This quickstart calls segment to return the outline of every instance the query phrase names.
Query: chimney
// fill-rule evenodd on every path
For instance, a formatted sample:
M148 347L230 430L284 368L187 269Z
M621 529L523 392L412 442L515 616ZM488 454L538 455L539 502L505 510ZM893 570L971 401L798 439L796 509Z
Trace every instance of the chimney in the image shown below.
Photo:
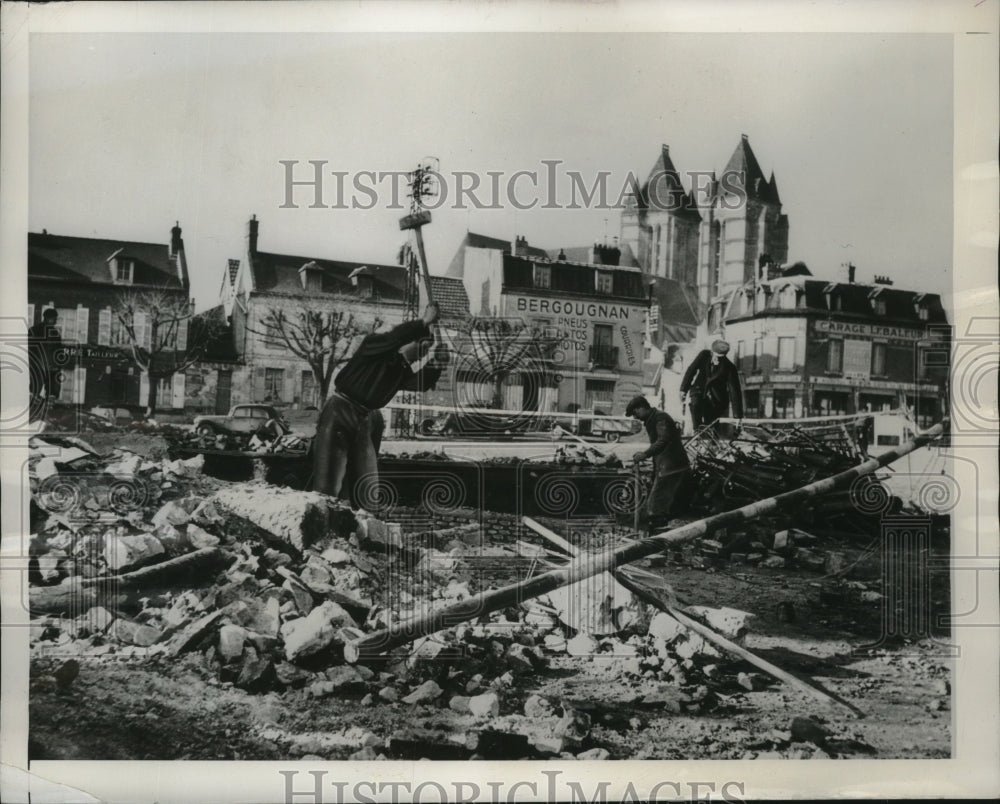
M558 261L566 261L567 259L566 255L563 249L561 248L557 258Z
M182 231L179 222L175 222L175 226L171 230L171 235L169 255L171 257L176 257L179 252L183 250L183 242L181 237Z
M881 285L889 286L893 285L893 280L887 276L881 275L876 275L874 278L874 283Z
M620 259L620 249L614 246L596 244L594 248L594 263L609 266L618 266Z
M247 234L247 244L248 254L256 254L258 241L258 228L259 224L254 213L248 223Z
M853 263L848 263L848 283L853 284L855 283L856 267Z

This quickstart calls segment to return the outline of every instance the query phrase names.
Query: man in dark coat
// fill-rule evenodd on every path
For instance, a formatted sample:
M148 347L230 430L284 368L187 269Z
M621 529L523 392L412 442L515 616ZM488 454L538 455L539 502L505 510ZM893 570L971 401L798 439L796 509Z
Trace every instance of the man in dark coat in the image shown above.
M654 409L644 397L636 396L627 406L626 415L634 417L643 423L650 441L649 448L634 455L633 460L637 463L647 459L653 459L654 474L653 481L647 501L648 525L651 532L665 526L670 518L681 512L681 500L675 501L678 491L686 484L690 474L690 463L683 445L678 425L666 412Z
M711 349L701 351L686 371L680 387L682 403L688 394L694 428L714 422L718 418L727 417L731 405L734 418L743 419L743 398L737 368L726 356L730 347L725 340L715 340Z
M380 441L384 423L380 411L399 390L426 391L434 388L448 360L447 348L440 343L432 361L415 373L410 364L426 356L432 341L430 327L439 316L437 305L429 304L422 318L402 323L389 331L366 336L335 378L333 392L324 405L319 417L314 445L313 489L330 495L347 497L352 489L344 489L344 480L349 471L354 484L357 506L375 507L373 485L377 482L376 439Z
M53 398L59 397L61 387L61 373L57 365L56 352L62 345L61 334L57 327L58 319L58 312L51 307L44 310L41 322L29 328L28 335L29 377L30 395L33 400L44 395Z

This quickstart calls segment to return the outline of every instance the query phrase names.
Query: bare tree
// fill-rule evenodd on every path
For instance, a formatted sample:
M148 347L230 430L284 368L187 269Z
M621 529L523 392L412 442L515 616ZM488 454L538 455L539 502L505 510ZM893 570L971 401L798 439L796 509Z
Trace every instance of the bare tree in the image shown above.
M458 328L468 339L468 352L463 363L480 377L482 382L491 386L491 407L501 408L503 404L503 383L514 372L534 372L542 376L559 342L558 337L548 332L528 325L523 320L494 317L470 317Z
M348 303L345 299L337 308L324 311L303 310L290 314L279 308L268 308L260 321L260 329L248 328L252 332L260 336L265 344L273 348L283 348L306 362L311 368L322 402L326 397L336 368L348 359L353 340L358 336L373 333L383 325L383 320L377 313L371 319L360 319L346 307Z
M112 314L118 326L117 341L124 344L130 350L133 362L148 381L147 417L152 417L156 411L159 381L170 378L186 369L201 358L210 342L226 325L218 319L205 319L196 338L188 339L188 332L193 316L193 302L184 296L168 289L126 290L118 296L112 309Z

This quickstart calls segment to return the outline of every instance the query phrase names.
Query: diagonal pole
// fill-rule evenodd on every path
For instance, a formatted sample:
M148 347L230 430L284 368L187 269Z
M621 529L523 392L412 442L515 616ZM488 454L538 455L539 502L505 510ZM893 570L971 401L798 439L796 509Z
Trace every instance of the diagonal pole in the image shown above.
M659 552L667 547L692 540L721 528L748 521L780 508L794 506L812 497L848 487L857 478L866 475L935 440L943 434L947 419L895 449L835 475L782 494L752 503L741 508L711 516L606 553L579 556L566 565L526 580L439 608L384 629L378 630L345 645L344 656L351 663L378 655L427 635L535 597Z

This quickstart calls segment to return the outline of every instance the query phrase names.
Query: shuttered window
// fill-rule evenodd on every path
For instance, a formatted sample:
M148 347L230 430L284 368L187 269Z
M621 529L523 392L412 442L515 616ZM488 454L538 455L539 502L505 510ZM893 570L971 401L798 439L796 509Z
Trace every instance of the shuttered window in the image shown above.
M110 308L104 308L99 311L98 342L99 345L111 345L112 317L112 312Z

